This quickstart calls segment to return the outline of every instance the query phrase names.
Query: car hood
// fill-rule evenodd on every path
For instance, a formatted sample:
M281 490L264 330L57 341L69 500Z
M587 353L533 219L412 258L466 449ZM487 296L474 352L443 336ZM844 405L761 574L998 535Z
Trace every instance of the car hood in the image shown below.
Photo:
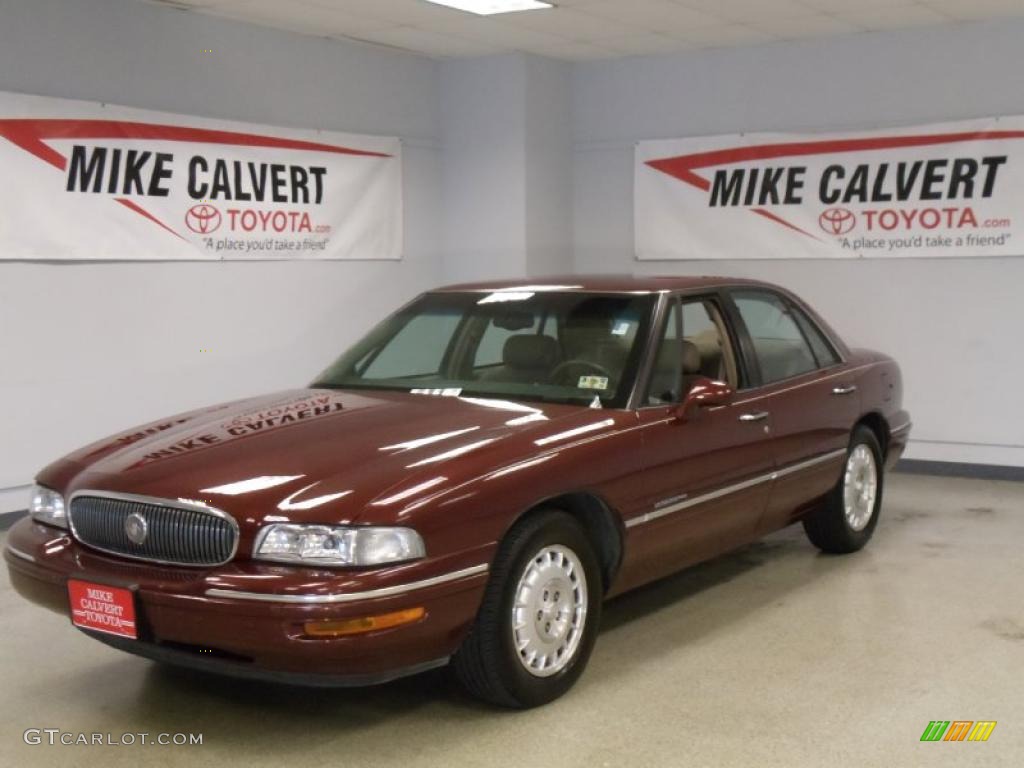
M537 453L544 446L582 432L589 434L611 426L615 421L589 408L494 399L411 394L406 392L297 390L212 407L139 428L82 449L44 471L38 480L66 492L97 490L203 502L233 514L243 524L293 520L329 523L352 522L369 511L371 521L401 516L401 508L471 478Z

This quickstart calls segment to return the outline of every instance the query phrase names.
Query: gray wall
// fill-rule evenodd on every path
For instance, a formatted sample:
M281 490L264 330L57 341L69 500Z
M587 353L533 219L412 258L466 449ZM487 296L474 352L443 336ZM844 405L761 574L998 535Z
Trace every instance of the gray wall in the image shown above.
M0 0L0 90L84 99L260 123L402 136L404 142L405 256L404 262L124 263L43 264L0 262L0 398L6 411L0 431L0 509L24 507L23 493L3 491L30 482L39 467L78 445L126 427L207 403L306 383L387 307L399 304L441 277L441 158L437 63L429 59L225 21L127 0Z
M443 129L443 181L444 260L446 280L485 278L499 264L508 275L525 274L526 222L526 185L523 113L527 83L521 57L511 55L469 60L448 60L441 65L441 97Z
M526 190L527 274L532 275L564 274L573 271L572 241L572 159L571 64L529 55L525 60L527 76L527 98L524 106L526 155Z
M1024 23L968 25L775 46L571 65L535 57L507 56L444 63L346 42L311 38L125 0L0 0L0 89L254 122L394 135L404 138L405 256L404 262L124 263L45 264L0 262L0 395L6 411L0 438L0 511L24 505L22 495L4 490L28 483L41 465L78 445L116 430L197 405L304 383L385 310L438 281L541 274L565 270L753 275L788 284L821 308L850 341L891 351L903 364L915 429L911 455L922 458L1024 465L1024 405L1015 392L1024 364L1016 335L1024 320L1024 260L774 261L637 262L633 259L632 148L638 139L759 130L817 130L870 127L1024 111L1024 94L1016 83L1024 58Z
M512 54L443 62L441 69L441 89L444 181L445 275L452 280L562 273L572 270L572 199L571 64L535 56Z
M1024 465L1024 401L1017 392L1024 373L1019 334L1024 324L1024 258L815 261L742 261L636 262L633 255L632 152L636 140L758 131L806 131L883 127L912 123L1024 112L1020 74L1024 60L1024 22L971 24L751 48L579 64L574 69L573 94L575 267L581 271L744 275L780 282L796 290L820 309L852 344L879 348L898 357L904 369L907 403L916 422L909 456L928 459Z

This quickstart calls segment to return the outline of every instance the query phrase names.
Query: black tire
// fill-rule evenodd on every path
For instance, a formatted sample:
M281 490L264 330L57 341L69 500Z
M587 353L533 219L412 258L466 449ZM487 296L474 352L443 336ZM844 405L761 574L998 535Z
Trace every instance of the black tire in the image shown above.
M529 708L550 702L567 692L583 672L596 640L603 598L603 586L597 558L584 530L572 516L560 510L543 510L526 518L514 526L500 545L475 623L451 664L461 685L473 696L496 705L512 708ZM531 673L521 661L513 639L512 608L519 581L528 566L546 547L559 545L568 549L579 559L585 577L586 599L582 633L570 660L559 672L543 677Z
M874 431L860 424L853 431L841 474L835 487L829 494L824 504L803 519L803 526L810 541L823 552L835 554L844 554L857 551L864 547L872 536L878 522L884 487L884 458ZM844 502L844 492L847 476L847 462L858 446L866 446L873 456L877 477L877 488L870 518L865 526L859 530L855 529L846 518Z

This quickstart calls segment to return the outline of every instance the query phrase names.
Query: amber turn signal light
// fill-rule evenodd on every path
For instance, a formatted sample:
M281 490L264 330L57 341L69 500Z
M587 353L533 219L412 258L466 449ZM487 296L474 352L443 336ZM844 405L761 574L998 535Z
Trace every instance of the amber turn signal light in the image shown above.
M381 615L342 620L308 621L303 624L304 632L307 636L322 638L346 636L397 627L417 621L425 616L426 612L423 606Z

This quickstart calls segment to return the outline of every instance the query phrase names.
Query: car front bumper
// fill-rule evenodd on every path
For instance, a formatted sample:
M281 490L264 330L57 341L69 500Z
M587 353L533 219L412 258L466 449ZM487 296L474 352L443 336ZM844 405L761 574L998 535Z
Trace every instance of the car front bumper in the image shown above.
M359 572L285 566L241 561L210 569L162 566L108 556L80 545L68 533L24 518L9 530L4 554L13 588L31 601L70 616L67 581L71 578L133 590L139 638L135 640L84 630L88 634L122 650L161 661L220 673L310 685L369 685L444 664L457 649L476 615L485 586L488 556L484 551L471 552L442 562L423 562ZM352 619L380 615L415 607L425 608L425 616L412 624L361 634L328 638L307 636L302 626L307 621Z

